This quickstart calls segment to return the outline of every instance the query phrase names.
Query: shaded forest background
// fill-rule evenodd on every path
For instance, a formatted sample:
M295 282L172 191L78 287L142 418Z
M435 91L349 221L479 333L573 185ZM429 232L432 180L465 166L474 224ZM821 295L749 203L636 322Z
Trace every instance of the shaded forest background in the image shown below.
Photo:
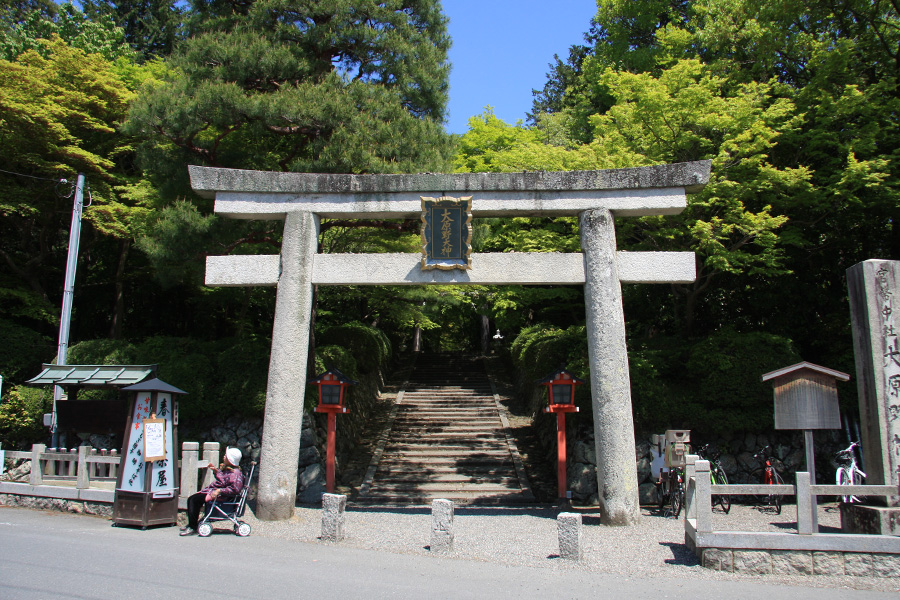
M623 288L637 430L764 431L772 427L771 393L759 375L804 360L855 374L844 270L868 258L896 259L900 253L898 218L900 17L891 2L852 0L795 2L602 0L580 46L560 50L525 122L506 124L486 108L460 137L443 132L449 74L447 23L438 1L287 0L85 1L77 8L41 0L1 0L0 5L0 353L0 442L10 448L46 437L39 415L48 410L49 393L21 385L55 357L75 174L85 173L89 186L76 283L69 363L160 363L160 377L189 392L181 411L190 420L219 413L262 414L275 291L268 288L208 288L203 285L205 255L273 253L280 247L281 223L224 221L188 187L186 165L333 173L463 172L616 168L712 159L711 181L680 216L619 219L616 225L620 250L688 250L696 252L698 279L690 285L630 285ZM483 321L504 334L502 347L526 378L536 379L561 364L588 378L582 290L576 287L322 288L318 290L314 342L319 369L327 362L352 377L410 349L413 332L422 330L427 351L481 351ZM580 250L577 218L475 219L474 252ZM416 222L322 220L320 252L419 252ZM855 381L839 388L845 414L856 413ZM586 385L578 402L589 410Z

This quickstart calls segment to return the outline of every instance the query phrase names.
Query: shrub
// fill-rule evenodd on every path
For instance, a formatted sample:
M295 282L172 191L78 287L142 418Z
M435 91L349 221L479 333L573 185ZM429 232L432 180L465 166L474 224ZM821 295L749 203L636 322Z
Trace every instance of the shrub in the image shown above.
M318 341L323 346L340 346L348 350L352 355L361 373L369 373L373 372L390 360L392 352L390 342L385 334L379 330L359 323L351 323L343 325L331 327L321 334Z
M28 449L32 444L40 442L48 436L48 432L42 422L44 413L49 412L52 400L52 393L47 390L22 386L17 386L10 389L0 407L0 440L7 449Z

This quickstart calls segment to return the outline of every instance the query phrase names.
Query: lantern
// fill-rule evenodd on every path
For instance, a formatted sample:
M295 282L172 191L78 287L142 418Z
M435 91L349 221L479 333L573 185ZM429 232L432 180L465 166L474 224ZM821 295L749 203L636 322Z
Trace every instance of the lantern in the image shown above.
M537 381L538 384L546 386L548 391L548 399L549 407L545 409L545 412L578 412L578 408L574 406L574 398L575 386L585 383L564 368L562 368L542 379Z
M567 499L566 470L567 459L566 454L566 439L565 414L569 412L579 412L578 407L574 403L574 394L575 386L585 383L563 367L544 378L535 382L548 388L548 402L549 406L544 408L545 412L557 414L558 469L558 494L560 499Z
M334 492L335 462L336 414L349 412L345 405L346 390L351 384L356 386L357 382L348 378L335 368L332 368L308 382L317 386L319 398L319 402L315 412L328 414L326 452L326 489L328 493Z

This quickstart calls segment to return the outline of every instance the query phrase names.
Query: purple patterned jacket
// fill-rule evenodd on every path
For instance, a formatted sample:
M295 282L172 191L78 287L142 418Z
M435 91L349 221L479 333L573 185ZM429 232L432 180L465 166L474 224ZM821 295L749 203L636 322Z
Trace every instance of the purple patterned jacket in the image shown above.
M202 489L201 492L208 493L218 488L221 495L236 495L240 493L244 486L243 475L240 469L236 468L231 470L218 470L214 471L215 480L208 486Z

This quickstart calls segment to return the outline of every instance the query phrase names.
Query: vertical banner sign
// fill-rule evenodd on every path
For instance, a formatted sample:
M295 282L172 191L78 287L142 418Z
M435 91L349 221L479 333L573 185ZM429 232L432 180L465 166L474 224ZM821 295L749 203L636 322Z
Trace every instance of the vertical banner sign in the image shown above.
M458 269L471 269L471 249L472 230L471 197L455 198L445 196L438 198L422 197L422 214L421 219L422 257L421 266L423 270L439 269L443 270Z
M175 490L174 464L175 456L173 452L174 427L173 420L174 413L172 395L168 393L159 392L157 396L156 415L157 419L165 421L165 434L164 438L165 454L163 459L153 461L151 469L152 476L151 491L158 495L162 492Z
M145 468L144 453L144 433L143 420L151 415L151 392L139 392L135 401L129 432L127 451L123 460L122 490L140 492L144 491L144 478Z

